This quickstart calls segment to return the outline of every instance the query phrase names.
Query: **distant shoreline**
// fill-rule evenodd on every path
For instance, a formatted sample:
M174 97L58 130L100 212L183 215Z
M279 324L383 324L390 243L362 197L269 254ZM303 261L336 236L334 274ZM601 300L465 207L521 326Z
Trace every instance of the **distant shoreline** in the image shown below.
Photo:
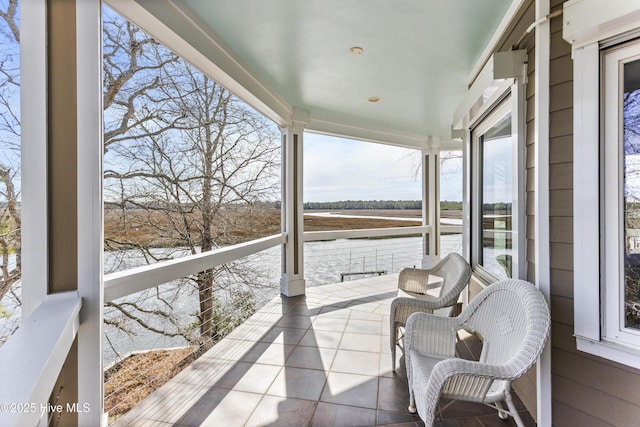
M318 213L323 215L304 215L304 231L346 230L422 226L422 211L417 209L304 209L304 214ZM147 247L173 247L182 245L181 241L159 233L163 226L169 226L169 217L157 211L148 212L143 209L127 209L127 215L122 215L122 211L116 209L104 210L105 237L111 244L110 250L118 249L118 246L124 247L132 244ZM281 209L270 208L262 211L251 224L251 229L224 230L228 233L217 241L219 245L226 245L268 236L278 233L281 228ZM463 213L459 210L440 210L441 218L461 220ZM245 214L241 209L237 213L227 212L225 216L236 215L241 216ZM232 240L225 243L224 237Z

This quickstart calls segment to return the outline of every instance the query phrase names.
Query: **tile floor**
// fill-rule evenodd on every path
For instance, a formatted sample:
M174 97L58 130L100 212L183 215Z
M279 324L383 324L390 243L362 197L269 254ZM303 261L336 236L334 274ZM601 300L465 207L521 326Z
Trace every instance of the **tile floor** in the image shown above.
M241 326L118 421L116 426L324 426L423 425L419 418L407 412L408 397L407 384L402 361L397 362L397 374L392 372L389 345L389 305L395 294L397 274L309 288L305 296L292 298L279 297L270 302ZM435 426L500 426L515 425L514 420L502 421L492 409L478 404L457 402L444 410ZM520 404L526 425L536 426L533 420ZM475 352L473 344L460 349Z

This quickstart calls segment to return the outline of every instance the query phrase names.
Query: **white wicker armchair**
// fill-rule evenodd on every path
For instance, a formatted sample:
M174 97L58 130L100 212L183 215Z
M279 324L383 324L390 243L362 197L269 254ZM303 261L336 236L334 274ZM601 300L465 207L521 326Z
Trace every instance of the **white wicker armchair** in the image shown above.
M511 414L519 427L523 425L512 401L510 390L511 381L523 375L535 362L542 351L549 334L550 316L547 304L541 293L530 283L519 280L505 280L489 286L474 298L459 316L446 318L422 313L413 314L407 321L405 343L406 347L405 354L410 397L409 411L418 413L427 426L432 426L439 397L484 403L497 409L501 418L506 419ZM479 362L455 358L456 331L461 329L476 333L483 338L483 346ZM503 400L508 405L506 410L502 404Z
M465 259L457 253L450 253L431 269L425 269L405 268L399 273L398 286L400 296L392 301L390 312L390 341L392 370L395 371L396 363L396 349L398 342L398 328L404 326L410 315L416 312L434 313L444 316L449 316L457 302L460 294L467 284L471 276L471 268ZM430 274L443 278L438 297L427 294L428 284Z

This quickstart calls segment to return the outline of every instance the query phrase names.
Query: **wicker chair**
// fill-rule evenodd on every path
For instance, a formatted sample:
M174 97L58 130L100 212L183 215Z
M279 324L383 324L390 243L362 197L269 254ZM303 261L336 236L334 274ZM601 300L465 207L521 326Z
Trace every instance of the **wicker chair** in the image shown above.
M419 312L432 313L448 317L452 312L458 300L460 294L467 284L471 276L471 268L464 258L458 254L450 253L431 269L404 268L399 274L398 284L399 296L392 301L390 312L390 341L392 370L395 371L396 361L396 349L399 339L399 328L405 325L408 318L412 313ZM442 283L439 289L439 296L427 295L429 276L434 275L442 278Z
M524 426L511 399L511 381L523 375L536 361L542 350L549 335L550 317L548 306L542 294L531 284L525 281L508 279L489 286L474 298L459 316L449 318L420 313L413 314L407 321L405 342L406 346L405 355L410 398L409 412L418 413L427 426L431 426L434 419L439 397L484 403L497 409L501 418L506 419L511 415L518 426ZM455 358L456 333L460 328L482 336L483 345L479 362ZM503 400L509 409L503 408Z

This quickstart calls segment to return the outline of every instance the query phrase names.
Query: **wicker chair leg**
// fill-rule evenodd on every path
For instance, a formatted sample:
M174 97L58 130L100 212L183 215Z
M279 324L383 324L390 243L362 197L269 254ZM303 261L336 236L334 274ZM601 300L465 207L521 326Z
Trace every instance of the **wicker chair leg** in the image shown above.
M390 333L390 348L391 354L392 372L396 372L396 341L397 327L393 324Z
M518 427L524 427L524 424L514 404L510 393L507 393L505 400L506 403L509 409L509 414L513 417L515 422Z

